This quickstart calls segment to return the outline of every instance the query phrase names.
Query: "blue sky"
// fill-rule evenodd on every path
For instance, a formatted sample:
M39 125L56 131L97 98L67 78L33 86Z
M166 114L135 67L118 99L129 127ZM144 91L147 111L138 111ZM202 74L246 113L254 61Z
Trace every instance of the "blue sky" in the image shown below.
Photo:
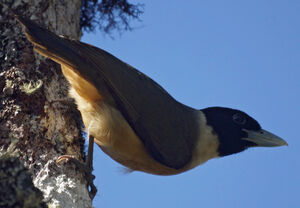
M137 0L132 2L145 3L145 13L141 16L142 22L133 22L137 29L131 32L127 32L120 36L116 33L114 40L99 33L84 34L82 40L106 50L151 77L161 85L174 97L181 102L198 109L213 106L231 107L244 111L259 121L262 127L282 137L289 143L289 147L267 148L252 148L242 153L218 159L214 159L188 172L174 176L156 176L138 172L124 174L121 166L107 156L97 147L94 156L94 164L96 179L95 183L99 190L94 202L95 207L115 208L120 207L139 207L148 208L173 207L205 208L218 207L252 207L293 208L300 207L300 164L299 160L300 144L299 132L300 100L300 1L294 0L277 1L265 0L240 1L226 0L201 0L145 1Z

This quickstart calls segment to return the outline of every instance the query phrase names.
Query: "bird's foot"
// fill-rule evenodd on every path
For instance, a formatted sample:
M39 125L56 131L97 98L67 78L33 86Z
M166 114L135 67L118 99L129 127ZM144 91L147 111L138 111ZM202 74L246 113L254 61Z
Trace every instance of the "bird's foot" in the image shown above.
M61 155L56 161L56 163L59 163L63 161L70 162L71 162L77 166L75 167L77 167L84 172L87 178L87 187L89 191L89 195L92 200L95 196L97 192L97 189L93 182L95 178L95 177L92 173L92 167L91 167L87 164L83 163L78 160L74 158L70 155Z

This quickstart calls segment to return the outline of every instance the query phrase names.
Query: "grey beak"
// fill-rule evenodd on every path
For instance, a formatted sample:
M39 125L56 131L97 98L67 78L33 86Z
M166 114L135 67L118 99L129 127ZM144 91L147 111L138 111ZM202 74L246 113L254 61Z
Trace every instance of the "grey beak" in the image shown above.
M248 137L246 138L242 138L242 139L253 142L254 143L258 145L256 146L266 147L270 147L281 146L285 145L288 146L288 144L286 141L279 137L267 131L262 129L258 131L255 131L243 129L243 131L247 132L248 133Z

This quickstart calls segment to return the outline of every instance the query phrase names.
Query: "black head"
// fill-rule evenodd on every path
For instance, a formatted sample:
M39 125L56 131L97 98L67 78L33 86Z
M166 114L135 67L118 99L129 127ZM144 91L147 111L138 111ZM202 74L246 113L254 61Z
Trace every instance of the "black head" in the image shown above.
M220 144L218 150L220 156L224 156L240 152L250 147L259 146L279 146L288 144L284 140L262 129L259 123L254 119L245 113L241 111L228 108L218 107L213 107L200 110L206 115L207 125L211 126L215 132L218 136Z

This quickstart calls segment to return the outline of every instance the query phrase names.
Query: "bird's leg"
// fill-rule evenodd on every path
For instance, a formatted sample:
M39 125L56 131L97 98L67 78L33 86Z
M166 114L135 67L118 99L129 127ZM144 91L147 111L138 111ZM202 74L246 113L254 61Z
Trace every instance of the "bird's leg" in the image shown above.
M88 139L89 137L88 144L88 153L86 163L87 168L89 171L89 173L87 173L88 181L88 190L90 186L90 189L89 194L91 198L92 199L93 199L97 192L97 189L93 182L93 181L95 178L96 177L92 174L93 168L93 153L94 141L94 137L89 134L89 131L88 133Z
M95 178L96 177L92 174L93 168L93 151L94 141L94 137L89 134L89 130L91 125L89 125L88 130L88 153L86 163L83 163L78 160L74 158L70 155L63 155L59 157L56 161L58 163L64 160L67 162L69 162L69 161L75 164L79 169L84 171L86 176L87 176L87 187L89 191L89 195L92 200L95 196L97 192L97 189L93 182L93 181Z

